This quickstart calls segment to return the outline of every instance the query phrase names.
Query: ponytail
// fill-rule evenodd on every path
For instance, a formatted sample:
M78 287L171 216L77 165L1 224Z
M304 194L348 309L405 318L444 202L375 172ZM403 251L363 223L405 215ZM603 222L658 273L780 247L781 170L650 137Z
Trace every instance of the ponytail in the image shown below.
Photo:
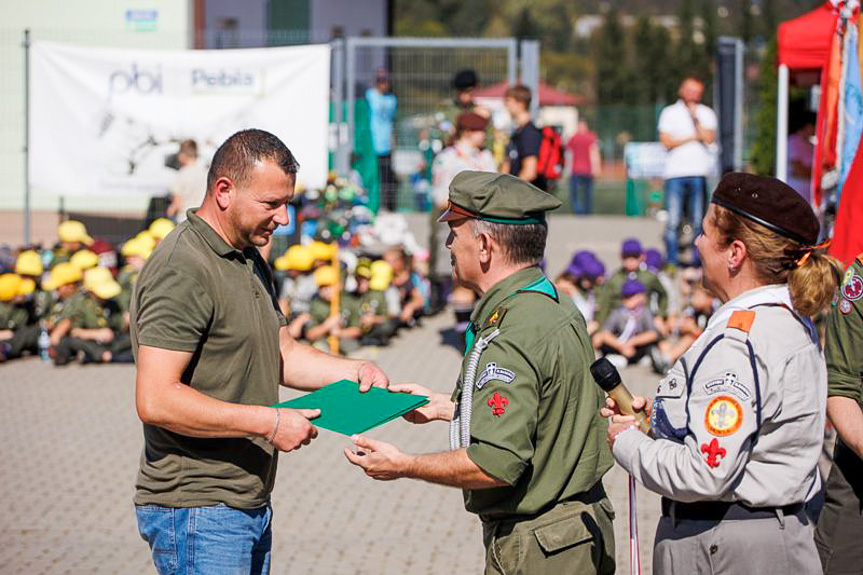
M842 277L843 271L841 264L834 257L814 251L799 266L795 266L788 274L788 284L794 308L800 313L807 316L814 316L827 307L832 301Z

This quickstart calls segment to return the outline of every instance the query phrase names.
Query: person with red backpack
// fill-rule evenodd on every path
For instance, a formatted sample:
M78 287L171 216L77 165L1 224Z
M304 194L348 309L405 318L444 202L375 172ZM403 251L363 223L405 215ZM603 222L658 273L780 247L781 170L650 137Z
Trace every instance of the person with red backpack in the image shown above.
M540 161L541 149L544 143L544 138L543 134L532 121L529 108L532 97L531 91L527 86L517 85L506 89L504 100L505 106L515 125L515 129L507 146L505 158L501 168L501 172L510 174L530 183L544 191L548 191L549 180L547 176L548 161L545 162L546 171L540 170Z

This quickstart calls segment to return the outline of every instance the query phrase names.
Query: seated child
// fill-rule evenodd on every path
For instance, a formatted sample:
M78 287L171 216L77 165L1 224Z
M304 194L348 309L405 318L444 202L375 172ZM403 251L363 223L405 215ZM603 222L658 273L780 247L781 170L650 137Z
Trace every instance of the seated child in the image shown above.
M611 311L600 331L593 336L592 341L594 347L619 367L634 363L649 355L659 339L659 334L654 324L654 319L647 305L645 285L634 279L628 279L623 284L620 291L621 304Z

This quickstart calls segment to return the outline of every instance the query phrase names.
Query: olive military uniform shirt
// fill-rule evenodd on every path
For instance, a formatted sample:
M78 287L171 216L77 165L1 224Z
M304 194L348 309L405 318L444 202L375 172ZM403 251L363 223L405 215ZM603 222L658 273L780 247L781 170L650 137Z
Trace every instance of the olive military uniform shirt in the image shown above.
M339 308L342 319L341 326L343 328L360 326L360 322L359 303L356 297L346 291L342 291L339 300ZM323 323L330 315L331 307L331 303L317 296L312 299L310 307L311 320L308 327L315 327Z
M500 332L481 355L474 386L470 443L467 456L485 472L507 483L506 487L464 491L466 510L479 514L486 521L540 513L593 487L613 464L605 440L607 424L599 415L604 396L590 376L589 367L594 358L583 318L569 298L559 298L555 288L536 266L515 273L497 284L484 294L473 312L471 325L478 337L485 337L499 327ZM468 348L453 400L461 398L463 378L472 352Z
M20 305L4 302L0 302L0 330L10 330L14 331L31 324L33 319L31 312L27 305Z
M657 276L648 271L640 269L630 273L621 268L605 281L599 292L595 320L602 326L613 310L617 308L622 300L621 291L624 282L628 279L635 279L639 281L645 286L650 310L656 316L665 317L668 312L668 295Z
M86 292L81 292L69 302L68 316L71 321L71 328L94 329L109 327L108 317L100 303L96 300L94 296Z
M131 333L136 361L140 345L192 353L190 364L182 375L181 382L218 400L247 405L272 405L278 401L278 387L282 378L279 330L286 322L278 309L272 277L268 267L255 247L239 251L229 245L191 209L186 220L167 236L148 259L137 280L131 310ZM222 504L240 508L255 508L267 504L272 490L277 462L277 451L262 438L192 438L152 425L144 424L145 445L137 481L135 503L182 507Z
M828 377L828 396L842 396L856 400L863 408L863 349L860 344L863 340L863 254L853 262L846 273L836 299L827 319L826 331L825 355Z

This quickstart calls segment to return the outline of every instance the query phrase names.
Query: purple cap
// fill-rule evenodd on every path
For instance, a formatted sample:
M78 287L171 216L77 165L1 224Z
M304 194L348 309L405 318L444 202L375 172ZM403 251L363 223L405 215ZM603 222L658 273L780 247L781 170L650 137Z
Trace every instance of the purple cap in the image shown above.
M573 265L583 266L587 261L593 261L597 259L594 253L588 250L582 250L575 253L571 261Z
M655 273L659 271L662 267L664 262L661 254L658 249L650 248L645 251L645 263L647 267L651 272Z
M572 263L566 268L565 273L576 278L582 277L583 273L583 268L575 263Z
M642 255L643 251L641 243L637 239L633 238L628 238L622 242L621 251L621 256L624 257L630 256L631 257L638 257Z
M605 266L597 259L591 259L586 262L582 268L584 276L591 279L595 279L605 275Z
M640 281L633 279L628 279L623 283L621 290L621 295L623 298L627 298L637 294L645 292L645 287Z

